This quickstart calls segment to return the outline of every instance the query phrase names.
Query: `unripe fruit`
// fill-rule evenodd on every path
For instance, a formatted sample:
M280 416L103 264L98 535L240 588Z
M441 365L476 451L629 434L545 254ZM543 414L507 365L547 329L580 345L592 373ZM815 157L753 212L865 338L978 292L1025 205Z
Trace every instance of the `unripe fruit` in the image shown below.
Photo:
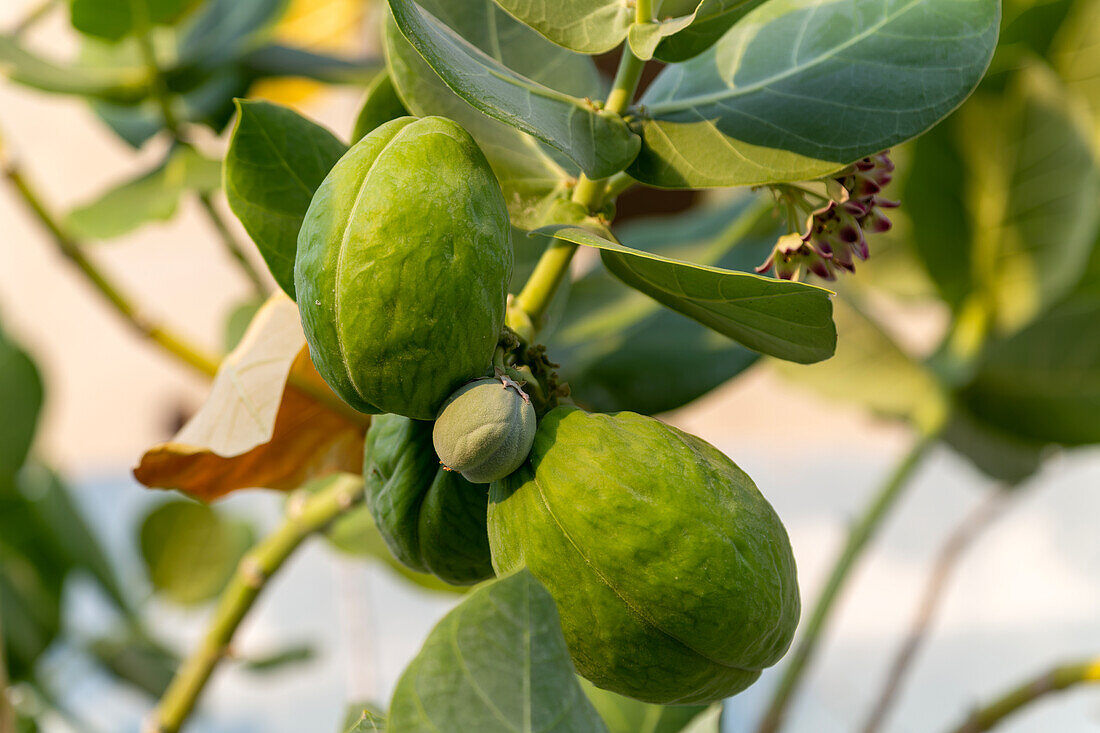
M784 526L749 477L722 453L705 442L651 418L632 413L589 414L572 407L558 407L542 417L529 459L514 473L490 486L488 529L494 568L500 576L525 567L549 589L557 604L563 631L578 671L600 687L645 701L664 704L713 702L743 690L783 656L792 640L800 610L795 564Z
M528 456L536 433L536 413L528 397L516 383L506 377L478 379L462 387L450 397L437 418L433 432L433 446L444 466L459 473L471 483L487 483L504 478L518 468Z
M487 372L503 326L507 293L513 259L509 218L500 187L485 157L467 132L458 123L439 117L404 117L381 125L355 145L336 164L314 195L298 238L294 287L313 363L334 391L351 406L366 413L390 413L431 421L449 395L467 381Z

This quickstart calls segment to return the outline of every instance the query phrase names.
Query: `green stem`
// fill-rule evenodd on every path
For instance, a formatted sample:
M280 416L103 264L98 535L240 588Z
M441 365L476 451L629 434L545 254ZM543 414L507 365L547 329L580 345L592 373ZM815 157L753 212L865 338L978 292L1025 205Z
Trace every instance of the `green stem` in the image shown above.
M364 485L360 476L343 475L322 491L299 503L292 498L283 524L246 554L223 593L203 641L177 672L146 727L146 732L173 733L179 730L190 714L217 664L227 655L236 630L269 580L308 536L324 528L341 514L361 501L364 494Z
M198 193L199 201L207 217L215 228L224 247L231 257L238 265L243 273L250 282L257 296L265 298L269 291L259 273L253 266L240 246L223 218L216 208L210 195L206 193Z
M757 733L776 733L782 727L787 709L810 663L835 604L848 578L869 542L901 495L910 478L934 440L933 435L923 434L897 465L866 508L863 514L851 528L844 548L834 565L824 588L815 605L808 621L803 628L801 638L787 662L765 715L757 729Z
M1087 661L1060 665L1014 688L991 703L974 711L963 724L953 730L952 733L977 733L990 730L1008 717L1024 707L1048 694L1086 683L1100 683L1100 656Z
M50 234L59 251L76 266L93 286L138 333L156 343L183 362L211 378L217 371L220 360L161 325L153 322L140 315L136 307L119 289L84 253L82 247L63 230L57 220L46 207L17 164L9 160L3 167L3 174L19 194L24 202L40 223Z
M577 250L577 245L556 240L543 254L521 292L516 297L514 305L526 313L534 327L534 335L540 327L542 319L558 288L568 275L572 259ZM604 107L605 111L621 114L631 102L637 88L645 62L634 55L628 45L624 44L619 64L608 100ZM615 178L593 180L582 174L579 178L573 191L571 201L591 213L599 210L608 196L609 183L615 180L618 187L624 184ZM638 18L642 17L643 6L648 14L645 18L651 17L652 5L647 1L638 3Z
M40 0L40 2L29 11L17 24L11 32L12 36L16 38L24 34L46 17L54 8L58 4L59 0Z

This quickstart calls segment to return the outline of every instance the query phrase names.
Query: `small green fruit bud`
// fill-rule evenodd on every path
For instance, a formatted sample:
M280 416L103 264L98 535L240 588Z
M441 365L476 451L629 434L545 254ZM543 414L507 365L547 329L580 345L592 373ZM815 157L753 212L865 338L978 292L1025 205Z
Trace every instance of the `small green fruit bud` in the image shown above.
M528 397L517 383L505 377L479 379L463 386L448 399L437 418L433 431L433 445L444 467L458 472L471 483L487 483L504 478L517 469L527 457L531 449L536 431L536 413Z

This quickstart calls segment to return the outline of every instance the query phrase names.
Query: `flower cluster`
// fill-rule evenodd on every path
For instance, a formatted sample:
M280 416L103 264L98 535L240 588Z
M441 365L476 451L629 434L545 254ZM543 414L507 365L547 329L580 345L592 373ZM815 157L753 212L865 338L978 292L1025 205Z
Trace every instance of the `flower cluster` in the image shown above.
M774 268L776 276L783 279L797 279L803 268L826 280L836 280L837 267L854 273L854 256L864 261L870 255L865 234L886 232L892 224L880 209L897 207L898 203L878 196L882 189L891 179L894 166L886 151L858 161L824 182L824 194L796 185L779 184L772 187L779 205L786 210L791 233L779 238L771 255L756 271L762 273Z

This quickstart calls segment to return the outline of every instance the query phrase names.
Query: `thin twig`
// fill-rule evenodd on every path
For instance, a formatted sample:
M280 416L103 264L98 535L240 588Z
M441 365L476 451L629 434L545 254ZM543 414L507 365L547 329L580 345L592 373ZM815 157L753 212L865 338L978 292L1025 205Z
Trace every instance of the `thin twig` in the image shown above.
M797 690L812 658L837 600L859 558L890 511L902 494L912 475L934 440L934 435L926 434L921 436L897 465L878 492L874 495L858 521L851 527L844 549L839 556L803 630L801 638L790 656L767 710L757 729L758 733L776 733L783 724L787 709Z
M924 590L917 614L905 640L894 659L885 683L863 729L864 733L874 733L879 730L895 700L906 675L928 633L953 571L969 546L1002 514L1008 505L1007 498L1016 495L998 486L967 514L942 545L935 561Z
M342 513L362 500L365 489L361 477L348 474L340 477L322 491L302 501L289 500L287 516L282 525L245 555L222 595L204 639L178 671L144 729L148 733L176 733L189 716L218 663L227 655L236 630L267 583L299 545L311 534L324 528Z
M217 209L210 195L206 193L199 193L198 198L203 210L217 232L221 242L228 253L240 268L243 273L250 282L256 294L261 297L265 297L269 294L269 290L259 273L254 267L230 230L224 219Z
M974 711L963 724L952 730L952 733L979 733L990 730L1005 719L1031 703L1051 693L1064 690L1080 684L1091 683L1100 683L1100 656L1086 661L1060 665L1012 689L989 704Z
M26 178L19 164L13 160L4 158L2 141L0 141L0 165L3 175L12 185L30 211L48 232L59 251L80 270L101 295L105 298L136 332L153 341L185 363L207 376L213 377L217 372L219 359L160 324L154 322L141 315L135 306L121 291L84 253L82 246L63 230L55 216L49 211L33 187Z

